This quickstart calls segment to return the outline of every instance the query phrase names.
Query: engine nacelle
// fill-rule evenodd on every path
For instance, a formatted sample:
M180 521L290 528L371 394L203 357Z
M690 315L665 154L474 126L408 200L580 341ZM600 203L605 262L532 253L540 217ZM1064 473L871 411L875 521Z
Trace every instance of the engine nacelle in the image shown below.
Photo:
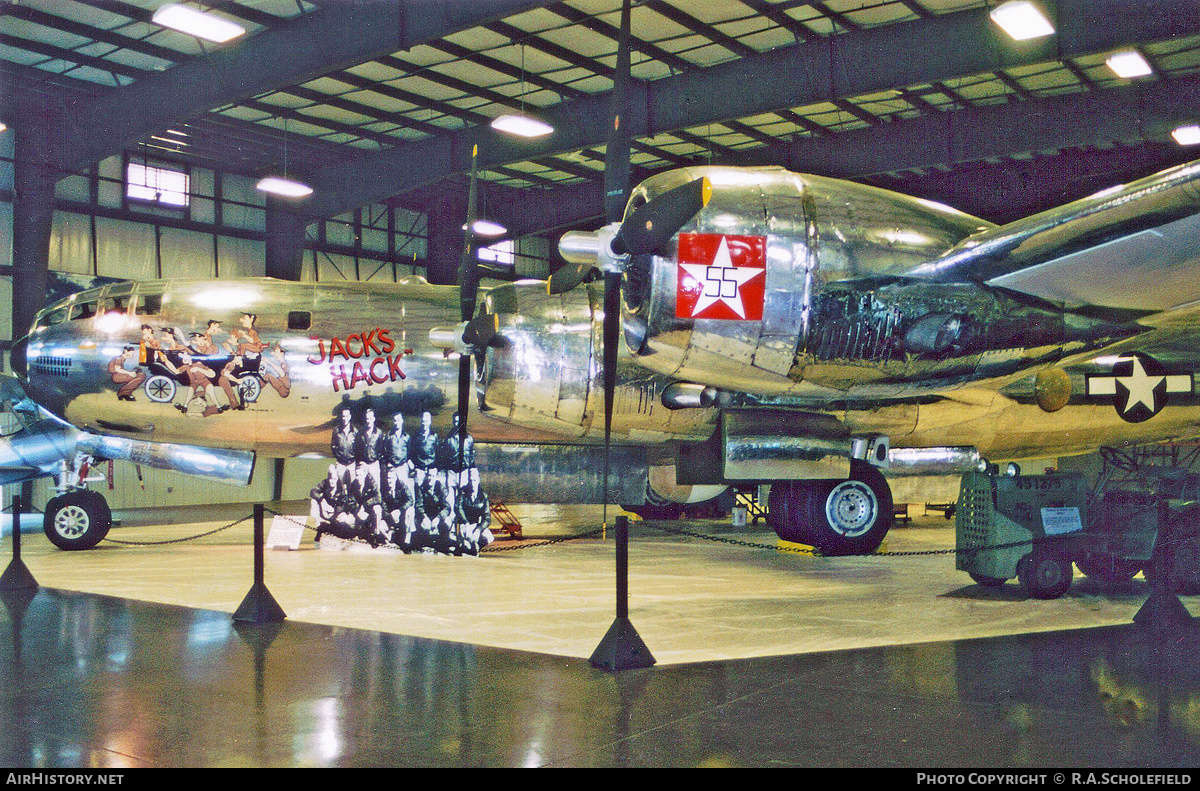
M683 227L663 254L634 256L626 265L623 298L624 341L641 366L667 376L735 391L826 401L848 397L886 397L944 388L977 375L984 351L1029 347L1027 359L1003 358L1013 370L1060 347L1065 337L1087 335L1089 327L1066 327L1060 313L1037 310L966 283L921 283L900 277L915 266L933 259L988 223L943 206L880 189L777 169L688 168L654 176L634 190L627 212L670 189L705 175L713 185L711 201Z

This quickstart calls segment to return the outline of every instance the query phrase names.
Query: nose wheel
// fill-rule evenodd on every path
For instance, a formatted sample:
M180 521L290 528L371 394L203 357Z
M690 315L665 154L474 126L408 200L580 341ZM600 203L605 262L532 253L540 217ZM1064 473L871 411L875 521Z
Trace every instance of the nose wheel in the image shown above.
M103 496L93 491L81 490L66 493L51 499L45 507L43 527L45 534L54 545L65 550L82 550L92 548L106 536L111 526L111 512Z

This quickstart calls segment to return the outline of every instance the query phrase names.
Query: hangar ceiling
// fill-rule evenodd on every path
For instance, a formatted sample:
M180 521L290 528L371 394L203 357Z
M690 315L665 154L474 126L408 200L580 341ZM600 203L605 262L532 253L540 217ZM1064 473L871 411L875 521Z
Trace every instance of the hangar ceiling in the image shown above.
M249 34L222 46L156 26L149 19L162 0L21 0L0 5L0 112L14 123L40 123L51 141L45 149L65 176L123 149L257 176L287 170L311 183L317 192L295 209L311 217L329 217L380 199L421 206L462 192L472 143L479 142L485 207L515 233L544 233L598 222L621 0L385 0L214 0L204 8L243 24ZM1058 28L1054 37L1014 43L988 20L989 3L960 0L635 0L632 16L632 130L635 176L688 164L780 164L801 171L849 177L947 202L990 219L1009 219L1198 155L1171 142L1170 131L1178 122L1200 119L1200 6L1182 1L1061 0L1043 3ZM497 115L522 110L542 115L557 127L547 139L515 141L486 126ZM1133 46L1153 64L1152 76L1119 79L1104 65L1107 54Z

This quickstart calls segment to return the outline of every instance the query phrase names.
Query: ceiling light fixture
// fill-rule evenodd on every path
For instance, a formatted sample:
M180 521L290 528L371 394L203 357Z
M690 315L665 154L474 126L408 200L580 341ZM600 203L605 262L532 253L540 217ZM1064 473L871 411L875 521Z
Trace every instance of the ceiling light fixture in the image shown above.
M313 193L312 187L302 182L288 178L288 155L287 146L288 120L284 117L283 138L283 176L266 176L257 182L256 186L258 190L288 198L296 199L306 197Z
M279 177L265 177L257 182L256 186L258 190L286 197L293 198L305 197L313 193L313 189L306 184L290 179Z
M993 9L990 13L991 19L1013 39L1019 41L1042 37L1053 34L1056 29L1037 6L1027 0L1010 0Z
M1172 136L1179 145L1186 146L1196 145L1200 144L1200 125L1193 124L1179 126L1172 131Z
M2 122L0 122L0 132L4 132L7 128L6 124Z
M507 233L507 228L496 222L484 219L478 219L472 224L472 229L475 234L483 236L499 236Z
M553 126L537 119L521 114L507 114L498 117L491 121L490 126L496 130L530 138L544 136L554 131Z
M1111 54L1105 61L1107 66L1119 77L1128 79L1149 75L1153 73L1152 67L1143 55L1135 50L1125 50Z
M161 26L217 43L223 43L246 34L245 28L231 21L182 5L172 3L159 7L152 16L152 21Z
M499 131L524 137L533 138L548 135L554 131L554 126L526 114L524 108L524 83L525 75L524 52L524 44L521 49L521 63L520 112L501 115L490 122L491 127Z

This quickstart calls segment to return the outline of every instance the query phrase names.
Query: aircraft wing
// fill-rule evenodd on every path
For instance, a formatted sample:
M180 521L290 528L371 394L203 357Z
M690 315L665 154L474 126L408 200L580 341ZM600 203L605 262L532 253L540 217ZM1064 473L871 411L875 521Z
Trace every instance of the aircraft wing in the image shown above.
M938 259L910 270L910 277L938 281L968 280L1036 297L1069 310L1096 307L1152 312L1167 310L1200 299L1200 246L1194 242L1200 233L1200 159L1024 219L973 234Z

